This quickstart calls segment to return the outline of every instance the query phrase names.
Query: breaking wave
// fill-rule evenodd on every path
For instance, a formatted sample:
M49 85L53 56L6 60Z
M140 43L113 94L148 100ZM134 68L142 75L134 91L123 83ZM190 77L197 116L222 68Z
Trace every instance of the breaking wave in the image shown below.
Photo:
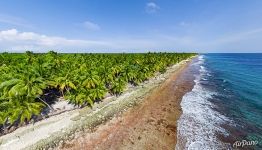
M177 150L190 149L227 149L230 145L224 143L220 141L217 137L217 133L223 134L227 134L226 132L220 125L228 121L228 118L213 109L213 104L208 100L218 93L216 93L208 89L201 85L201 81L208 82L207 78L211 76L207 69L203 65L205 60L202 54L195 63L194 63L189 67L197 67L199 71L195 76L195 81L194 79L195 84L192 90L184 95L181 102L181 105L183 113L178 121L178 128L177 139L178 139L176 147Z

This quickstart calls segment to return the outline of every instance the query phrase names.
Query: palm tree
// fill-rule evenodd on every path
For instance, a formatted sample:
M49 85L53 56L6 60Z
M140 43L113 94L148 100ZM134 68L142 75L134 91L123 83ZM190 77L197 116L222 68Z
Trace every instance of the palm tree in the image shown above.
M106 86L106 88L109 84L110 83L113 81L114 77L113 73L111 72L110 72L109 68L108 68L105 66L100 66L98 69L100 79Z
M95 88L97 84L98 84L100 79L98 75L97 76L97 72L93 71L89 71L89 73L87 73L83 82L82 81L82 86L86 88Z
M0 91L4 92L3 93L3 97L6 97L10 99L14 98L26 97L23 99L33 98L37 98L46 105L52 110L54 109L47 103L42 99L40 97L43 93L43 89L47 88L46 87L46 84L43 78L42 77L38 77L35 75L30 73L26 75L21 75L20 78L16 78L2 82L0 85Z
M34 57L34 55L32 51L26 51L26 59L28 64L32 64Z
M114 94L118 95L122 93L126 87L127 83L124 79L118 78L116 80L111 83L111 87L110 90L112 94Z
M11 99L10 102L8 110L8 120L12 125L15 121L19 121L21 123L25 122L23 121L28 121L31 119L32 115L39 115L41 111L41 110L44 106L45 105L39 102L35 102L34 99L35 98L31 98L22 96L19 96L14 99Z
M157 53L139 54L58 54L52 50L47 54L35 54L27 50L26 54L14 54L4 53L0 54L0 124L6 127L13 124L27 122L32 118L32 115L38 115L41 111L43 107L47 106L52 109L45 100L46 92L53 92L59 90L61 94L65 99L74 104L80 106L92 105L97 100L101 100L107 91L113 94L119 95L124 91L128 82L137 85L151 77L157 72L163 73L167 67L196 54Z
M20 96L25 95L29 97L42 95L43 93L43 89L45 89L47 85L44 79L36 74L29 72L24 73L26 74L22 74L17 77L19 78L14 78L10 80L5 81L0 84L0 90L3 91L4 95L8 96L9 97Z
M123 78L126 80L124 81L131 82L135 79L136 74L135 76L135 67L133 66L126 66L123 73Z
M76 86L70 78L68 73L66 76L62 77L58 77L53 80L54 81L49 81L49 86L53 87L58 88L60 92L61 92L63 97L64 97L64 91L65 89L68 93L70 90L71 89L75 89L76 91Z
M98 86L92 89L88 90L89 92L89 94L92 98L94 100L102 99L107 91L105 87L101 82L100 84L96 85Z

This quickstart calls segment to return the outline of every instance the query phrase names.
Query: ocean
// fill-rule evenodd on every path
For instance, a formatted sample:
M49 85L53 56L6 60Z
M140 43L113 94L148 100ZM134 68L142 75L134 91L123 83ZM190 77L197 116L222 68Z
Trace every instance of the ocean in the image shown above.
M194 82L195 84L192 90L184 95L181 102L182 114L178 122L178 139L176 149L233 149L237 148L242 149L262 149L262 54L202 54L195 58L189 67L193 71L195 79Z

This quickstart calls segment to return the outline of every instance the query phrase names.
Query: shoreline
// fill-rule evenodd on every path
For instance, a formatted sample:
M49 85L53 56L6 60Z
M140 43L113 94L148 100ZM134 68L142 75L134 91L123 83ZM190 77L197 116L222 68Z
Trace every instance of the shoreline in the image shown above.
M205 59L203 55L200 55L196 61L192 65L193 73L192 73L195 77L193 90L184 95L181 102L181 106L183 113L178 121L178 139L176 147L179 150L196 148L203 149L230 149L231 147L227 143L223 142L219 139L219 135L227 135L226 131L221 127L222 123L230 123L226 116L221 115L217 110L216 106L212 102L212 98L216 95L216 91L213 91L210 86L215 86L213 83L208 86L208 82L213 77L206 67L205 63Z
M185 60L169 68L166 73L159 75L148 81L133 89L129 89L120 96L118 97L111 97L107 99L103 100L102 104L96 104L93 109L86 107L86 108L69 111L53 117L48 118L45 120L38 122L33 125L26 126L18 129L12 133L0 137L0 143L1 141L0 149L22 149L24 148L29 149L50 148L55 147L67 140L74 139L75 135L80 132L85 131L89 131L93 128L109 119L113 118L116 114L120 114L124 111L142 101L143 97L149 93L156 87L168 78L170 74L177 71L180 67L187 64Z
M117 116L103 124L98 126L91 131L81 133L73 139L60 144L56 149L68 149L72 150L83 149L87 147L90 149L165 149L170 150L175 148L177 139L177 122L182 113L180 103L184 94L192 90L194 84L193 80L194 78L188 69L189 65L193 60L181 66L174 72L158 87L154 89L142 99L144 100L140 103L122 114Z

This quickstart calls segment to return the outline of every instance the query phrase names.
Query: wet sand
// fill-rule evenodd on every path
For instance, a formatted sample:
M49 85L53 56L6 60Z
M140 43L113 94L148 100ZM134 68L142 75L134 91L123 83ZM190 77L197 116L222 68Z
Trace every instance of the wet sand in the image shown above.
M138 150L151 149L149 150L157 149L155 150L163 149L168 150L175 149L177 134L177 122L182 112L180 105L181 100L184 94L191 90L193 86L193 78L190 74L187 68L189 64L189 62L171 75L165 82L155 89L149 95L144 98L143 102L135 106L122 114L117 116L101 125L97 126L92 132L86 132L82 133L71 141L67 141L55 149L68 149L73 150L86 149L90 150L94 149L103 150L133 149Z

